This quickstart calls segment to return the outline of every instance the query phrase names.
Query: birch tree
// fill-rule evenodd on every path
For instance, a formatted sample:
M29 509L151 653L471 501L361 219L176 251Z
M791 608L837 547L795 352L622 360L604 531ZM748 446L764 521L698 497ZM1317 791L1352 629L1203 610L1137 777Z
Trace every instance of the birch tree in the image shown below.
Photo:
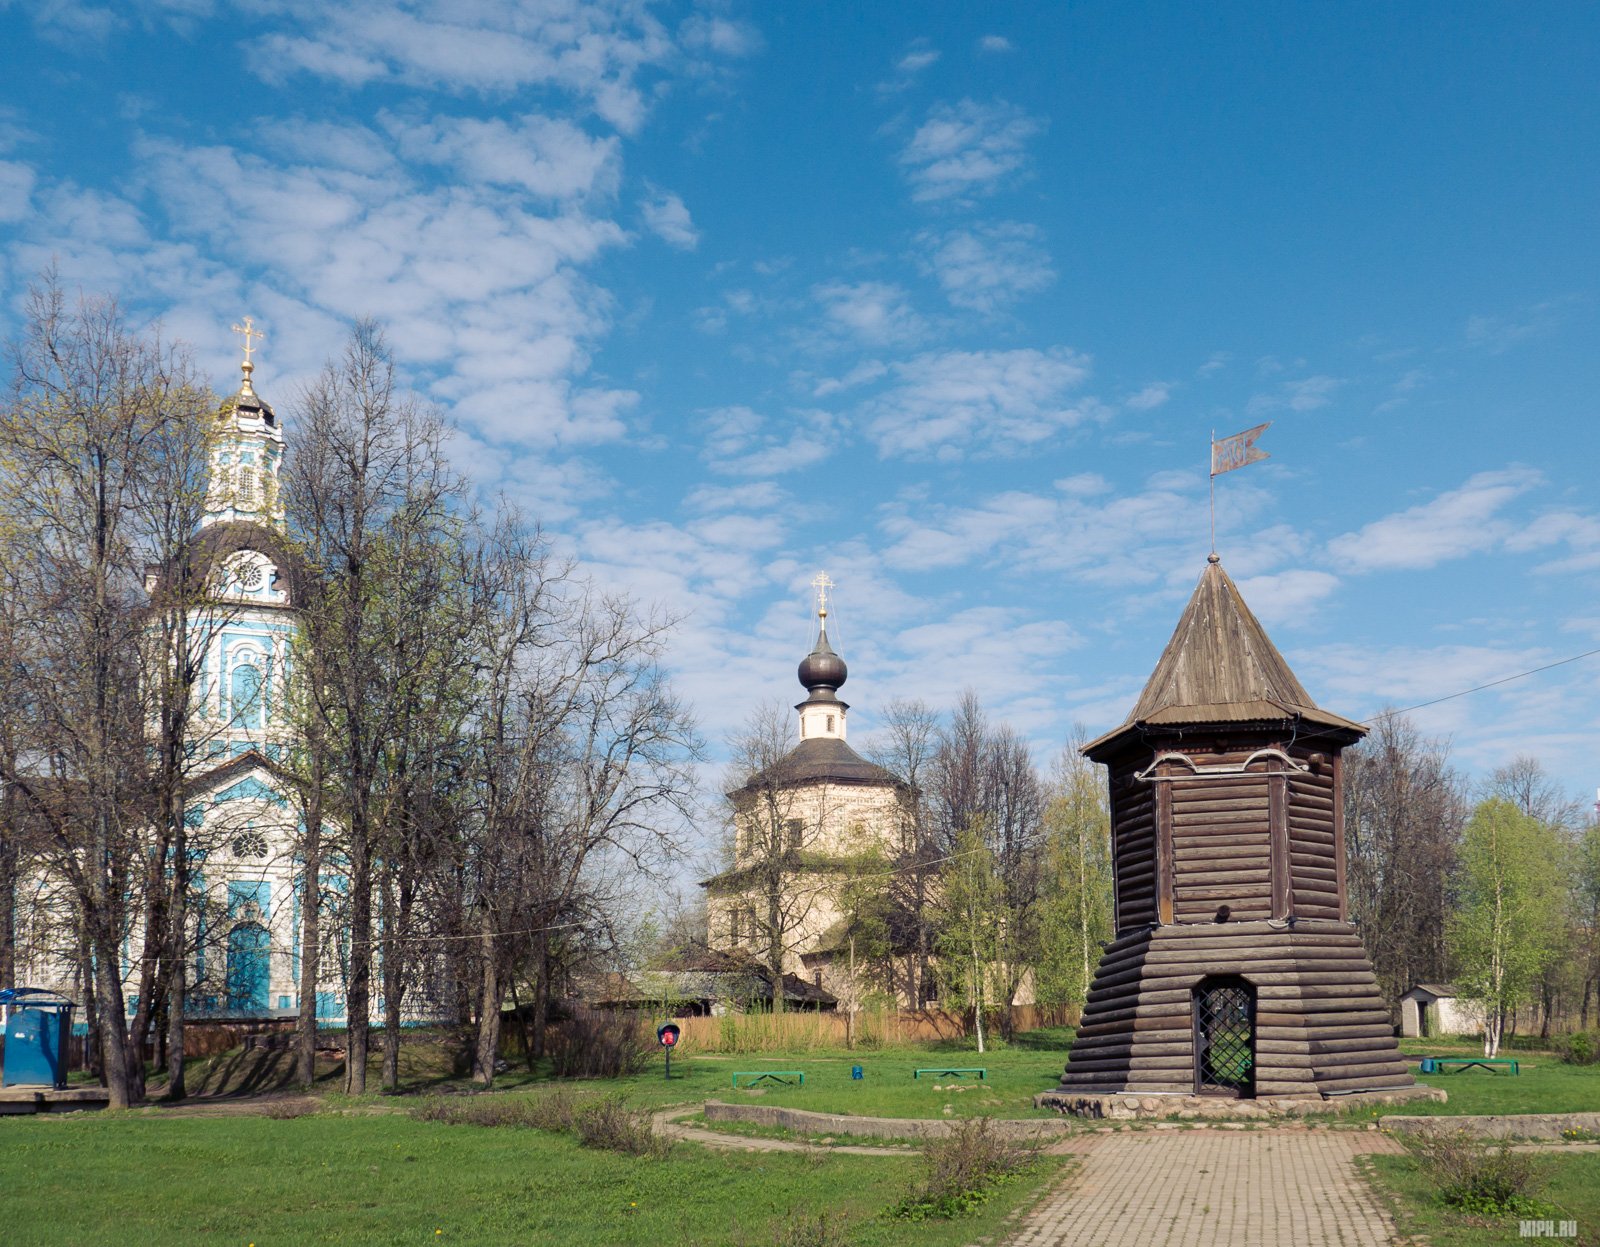
M1485 1057L1494 1057L1499 1051L1508 1014L1531 994L1554 953L1564 929L1563 890L1559 874L1559 841L1548 827L1504 798L1492 797L1478 804L1464 830L1460 851L1459 901L1448 926L1450 944L1461 994L1479 1010L1483 1020Z

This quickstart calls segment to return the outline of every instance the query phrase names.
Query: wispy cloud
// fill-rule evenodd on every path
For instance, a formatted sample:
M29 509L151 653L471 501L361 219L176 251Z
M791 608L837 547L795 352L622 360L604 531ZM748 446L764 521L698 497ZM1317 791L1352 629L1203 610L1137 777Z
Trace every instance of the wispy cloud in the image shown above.
M288 0L287 6L297 17L297 33L272 32L263 37L253 62L279 72L295 70L356 86L384 80L453 92L471 91L501 93L541 86L556 86L587 100L596 113L625 133L638 129L647 110L646 97L636 81L641 69L667 62L679 46L649 10L628 0L599 0L531 6L515 0L478 0L466 9L439 8L412 0L355 0L332 6L305 0ZM728 40L720 28L693 27L707 47Z
M1055 279L1048 252L1042 246L1042 231L1035 226L1012 221L943 231L927 230L917 235L918 261L924 271L934 276L953 305L989 315L1049 286Z
M1046 350L928 352L890 366L894 384L862 405L866 428L882 456L952 459L973 455L1008 455L1022 452L1102 414L1094 400L1070 398L1090 374L1089 358L1065 348Z
M385 118L400 155L407 160L443 166L474 183L517 188L548 199L563 200L614 193L620 172L619 143L615 137L593 137L568 120L529 114L514 121L442 117L423 122Z
M744 476L772 476L809 467L830 456L838 442L837 419L829 413L820 411L789 412L782 419L769 419L747 406L733 406L705 413L707 439L702 458L714 470L725 474Z
M1003 101L985 103L966 98L954 104L936 103L900 155L900 163L913 189L913 197L920 202L963 200L993 193L1023 174L1027 161L1027 143L1044 129L1044 122Z
M1333 400L1333 396L1344 383L1342 379L1325 375L1316 375L1295 380L1283 382L1271 393L1255 395L1250 401L1247 409L1252 416L1285 409L1295 412L1309 412L1328 406Z
M1136 411L1149 411L1164 405L1170 399L1172 387L1168 382L1153 382L1145 385L1122 402L1126 408Z
M675 248L682 250L693 250L699 245L700 234L694 226L688 209L678 195L652 187L648 196L641 204L641 213L647 228Z
M1469 318L1464 329L1464 337L1468 345L1491 354L1500 354L1528 340L1548 335L1559 326L1561 303L1557 301L1545 301L1508 315L1474 315Z
M811 292L822 308L824 323L828 332L853 344L871 347L911 344L921 340L927 333L926 321L911 307L908 293L896 284L878 281L844 282L835 281L816 285Z
M1447 560L1491 549L1513 529L1501 513L1507 505L1543 482L1542 474L1532 469L1515 467L1475 474L1459 488L1445 492L1430 501L1369 523L1358 531L1341 535L1328 543L1328 554L1337 566L1352 572L1430 568Z
M981 37L977 43L979 51L992 54L1009 52L1013 50L1013 46L1010 40L1003 36L996 34L990 34Z

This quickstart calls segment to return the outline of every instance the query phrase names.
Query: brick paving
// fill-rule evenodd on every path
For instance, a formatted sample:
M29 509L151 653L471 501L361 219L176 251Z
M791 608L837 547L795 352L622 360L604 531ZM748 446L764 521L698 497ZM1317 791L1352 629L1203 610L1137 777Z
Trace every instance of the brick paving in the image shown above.
M1026 1218L1009 1247L1380 1247L1395 1240L1394 1223L1356 1170L1354 1157L1361 1153L1398 1150L1398 1143L1374 1132L1313 1130L1243 1131L1208 1129L1100 1134L1051 1148L1081 1155L1081 1167Z

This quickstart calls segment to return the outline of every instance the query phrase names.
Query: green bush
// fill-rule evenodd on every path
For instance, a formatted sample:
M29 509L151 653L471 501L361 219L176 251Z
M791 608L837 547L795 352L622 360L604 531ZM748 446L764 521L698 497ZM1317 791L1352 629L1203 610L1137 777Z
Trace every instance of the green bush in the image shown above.
M582 1107L573 1117L573 1127L581 1146L619 1152L635 1156L662 1157L670 1150L670 1140L654 1132L650 1109L631 1107L618 1096L604 1096Z
M889 1211L890 1216L907 1220L924 1220L932 1217L949 1218L969 1213L990 1198L996 1185L1016 1175L1033 1160L1034 1148L1007 1139L995 1131L990 1118L976 1117L957 1123L948 1135L929 1144L923 1153L927 1169L925 1180Z
M1556 1036L1552 1041L1552 1046L1564 1063L1582 1066L1600 1063L1600 1034L1585 1032L1576 1032Z
M1479 1216L1536 1216L1546 1210L1537 1198L1550 1181L1549 1167L1542 1158L1514 1152L1504 1140L1493 1144L1460 1130L1451 1132L1431 1131L1404 1137L1405 1145L1416 1159L1426 1178L1434 1185L1441 1202L1460 1211Z

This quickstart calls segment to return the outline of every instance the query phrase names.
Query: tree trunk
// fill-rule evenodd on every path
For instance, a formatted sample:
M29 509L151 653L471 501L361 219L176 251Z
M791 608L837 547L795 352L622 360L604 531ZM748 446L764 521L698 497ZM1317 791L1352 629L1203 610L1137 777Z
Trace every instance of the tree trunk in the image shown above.
M478 996L478 1031L473 1056L473 1079L483 1089L492 1088L498 1058L501 1006L504 988L499 972L496 943L493 932L493 917L486 909L481 916L480 948L481 952L481 972Z
M322 852L322 813L323 760L319 735L313 730L308 741L309 757L308 793L305 808L305 834L302 848L300 960L296 1076L300 1085L308 1091L314 1087L317 1043L317 999L320 980L320 867Z
M370 845L365 795L358 788L351 809L350 844L351 871L349 885L351 951L347 1000L347 1052L344 1091L352 1095L364 1094L366 1089L366 1069L369 1052L369 1029L372 968L372 894Z
M127 1108L132 1103L129 1070L128 1038L124 1025L123 996L118 972L120 951L114 931L109 931L110 915L106 914L96 921L94 942L94 976L99 1018L99 1041L102 1075L109 1094L109 1107L116 1109Z
M174 830L172 876L168 913L168 944L166 970L166 1067L168 1071L168 1083L165 1098L170 1101L183 1100L187 1095L185 1074L186 1044L185 1022L187 981L187 928L190 875L187 847L187 827L183 815L183 798L179 797L176 825Z
M535 933L533 963L537 973L532 1010L530 1055L533 1061L543 1059L546 1051L546 1034L549 1014L551 961L549 931L542 930Z
M382 1073L382 1087L387 1092L397 1092L399 1088L399 1063L402 1008L406 959L404 949L410 906L403 893L397 897L395 885L391 879L383 888L385 938L381 961L384 990L384 1027Z

